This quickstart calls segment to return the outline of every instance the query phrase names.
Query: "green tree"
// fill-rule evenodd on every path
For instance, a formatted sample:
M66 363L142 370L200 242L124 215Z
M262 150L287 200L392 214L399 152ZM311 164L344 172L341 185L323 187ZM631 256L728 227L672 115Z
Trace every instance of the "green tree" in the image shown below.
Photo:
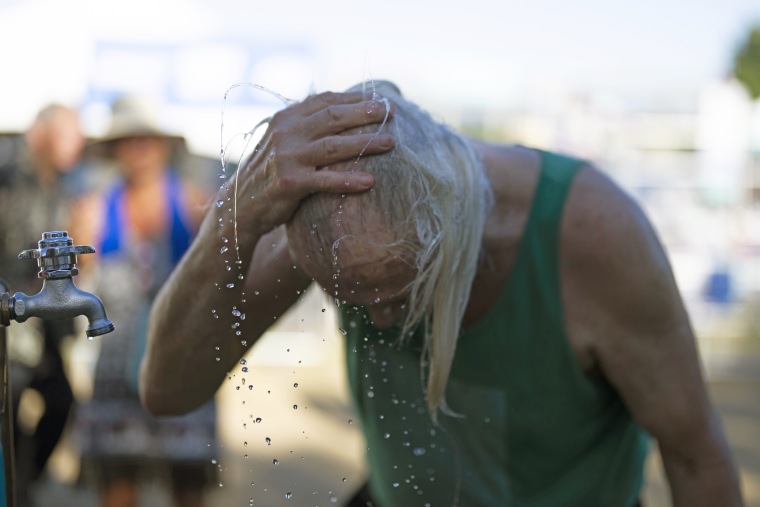
M754 101L760 98L760 23L751 29L746 39L739 48L734 57L734 74L747 90Z

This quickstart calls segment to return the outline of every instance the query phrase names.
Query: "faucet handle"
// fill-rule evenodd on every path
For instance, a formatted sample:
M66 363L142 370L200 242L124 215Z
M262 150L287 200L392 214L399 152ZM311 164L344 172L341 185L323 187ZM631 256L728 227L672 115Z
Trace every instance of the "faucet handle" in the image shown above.
M95 249L90 245L74 245L73 240L66 231L54 231L43 233L37 249L30 249L19 252L18 259L37 259L37 263L40 270L37 277L53 279L69 277L79 274L76 265L76 255L94 253Z

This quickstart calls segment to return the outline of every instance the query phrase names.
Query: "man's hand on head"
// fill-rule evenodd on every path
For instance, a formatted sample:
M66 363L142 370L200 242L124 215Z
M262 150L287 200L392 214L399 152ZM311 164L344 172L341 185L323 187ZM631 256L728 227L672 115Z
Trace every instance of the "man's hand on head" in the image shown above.
M312 96L275 114L256 151L236 178L238 219L252 222L250 230L259 236L286 222L296 210L302 199L316 192L351 193L367 191L375 182L371 174L362 171L348 172L331 170L330 165L350 160L362 154L371 155L385 152L393 148L393 136L384 132L363 132L345 133L350 129L382 123L391 113L387 100L369 99L359 92L343 93L327 92ZM231 191L233 187L231 182L226 190Z

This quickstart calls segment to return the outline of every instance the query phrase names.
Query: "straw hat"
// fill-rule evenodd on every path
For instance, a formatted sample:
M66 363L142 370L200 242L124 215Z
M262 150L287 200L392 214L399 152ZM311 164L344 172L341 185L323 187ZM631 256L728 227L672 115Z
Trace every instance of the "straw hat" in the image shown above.
M145 136L156 136L165 138L178 146L184 144L184 138L180 135L168 132L161 126L156 114L156 108L147 98L129 95L118 99L112 106L111 122L108 130L105 135L94 140L90 147L95 155L111 156L112 146L115 141L127 138Z

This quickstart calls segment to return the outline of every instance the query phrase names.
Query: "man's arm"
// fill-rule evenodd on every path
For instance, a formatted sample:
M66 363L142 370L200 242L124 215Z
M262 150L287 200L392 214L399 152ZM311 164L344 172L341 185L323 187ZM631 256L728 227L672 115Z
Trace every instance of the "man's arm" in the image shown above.
M293 268L282 227L294 213L302 199L315 192L361 192L371 187L373 180L368 173L335 172L324 166L356 157L360 152L371 154L386 151L393 145L389 134L363 134L339 135L347 129L383 121L386 116L385 105L378 101L366 101L360 93L342 94L326 93L310 97L274 115L256 151L235 178L227 182L214 200L223 202L221 206L211 206L194 241L156 298L151 312L147 350L141 369L140 397L149 412L159 415L181 414L192 410L211 398L222 381L241 356L296 299L309 282L299 270ZM233 229L231 209L236 209L237 224ZM242 262L242 271L238 271L237 256Z
M666 256L653 229L637 205L608 179L591 168L585 168L578 175L569 196L563 224L562 247L563 298L566 303L566 320L571 338L575 343L586 343L600 371L618 391L635 419L657 440L675 506L738 506L742 504L736 471L718 418L711 406L702 376L694 335Z

